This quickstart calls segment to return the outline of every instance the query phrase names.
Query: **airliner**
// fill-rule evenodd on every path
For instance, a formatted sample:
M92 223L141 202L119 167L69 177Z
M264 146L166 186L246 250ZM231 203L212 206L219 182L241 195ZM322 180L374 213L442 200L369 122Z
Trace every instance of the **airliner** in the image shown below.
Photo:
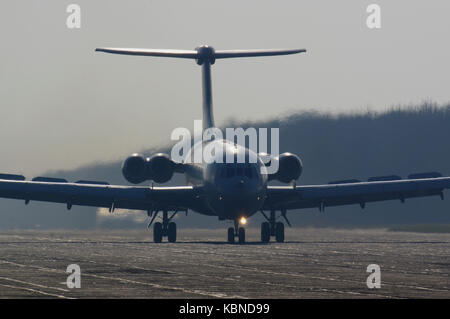
M133 154L124 161L122 171L124 178L133 185L146 182L151 185L144 186L112 185L105 182L85 180L70 182L62 178L36 177L27 181L23 175L9 174L0 174L0 197L24 200L26 205L31 201L40 201L62 203L69 209L74 205L109 208L110 213L117 209L139 210L146 211L150 219L149 228L153 223L153 241L160 244L166 236L168 242L176 242L178 228L173 220L178 213L192 211L203 215L216 216L220 220L232 220L235 227L228 227L227 240L231 245L237 240L239 244L245 244L245 224L250 217L260 212L265 219L261 226L261 242L268 243L273 238L280 243L285 241L285 223L291 227L286 211L307 208L316 208L323 212L326 207L357 204L363 209L367 203L379 201L396 200L403 202L409 198L432 196L444 198L443 191L450 188L450 177L444 177L436 172L413 174L404 179L396 175L372 177L368 181L352 180L337 181L322 185L296 185L303 169L302 162L297 155L290 153L275 155L260 153L226 139L214 139L200 144L213 143L224 150L223 156L238 157L242 154L246 159L253 155L257 160L253 162L222 161L218 159L206 162L195 163L191 161L175 162L166 154L159 153L147 158L139 154ZM181 58L194 60L202 68L203 114L203 130L214 127L211 79L211 67L218 59L272 56L305 53L305 49L237 50L216 50L210 46L204 45L191 50L113 48L97 48L95 51L114 54L157 57ZM187 185L166 187L153 185L170 181L174 174L185 174ZM270 174L266 168L275 161L279 170ZM272 180L280 182L282 186L268 185ZM154 221L158 215L161 221ZM193 147L194 152L199 145Z

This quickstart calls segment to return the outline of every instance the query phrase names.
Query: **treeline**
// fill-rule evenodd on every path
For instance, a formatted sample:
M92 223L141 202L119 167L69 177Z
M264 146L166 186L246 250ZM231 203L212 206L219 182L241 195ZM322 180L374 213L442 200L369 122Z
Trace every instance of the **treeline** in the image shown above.
M440 105L428 102L415 106L394 107L384 112L375 112L371 111L346 113L336 115L311 111L292 114L266 122L230 123L228 127L280 127L280 152L289 151L301 156L304 166L303 174L297 184L318 184L336 180L355 178L366 181L371 176L391 175L395 174L404 177L412 173L436 171L450 177L450 104ZM315 209L289 212L294 225L301 226L365 227L410 224L450 223L450 201L441 201L438 197L430 198L412 199L403 204L398 201L368 204L365 210L361 210L359 205L326 209L324 214ZM137 223L134 218L97 218L95 208L73 208L68 214L63 205L32 203L26 207L22 203L6 200L1 200L0 228L20 227L33 228L37 225L47 228L146 227ZM82 179L100 180L121 184L126 183L121 174L121 161L120 162L99 163L69 171L48 172L48 176L63 177L71 181ZM192 213L187 217L180 217L177 221L181 227L225 227L224 223L212 218ZM171 184L183 184L184 178L177 176ZM261 217L251 219L251 225L258 227ZM141 152L148 155L158 151L168 151L154 149ZM450 196L450 191L444 195Z

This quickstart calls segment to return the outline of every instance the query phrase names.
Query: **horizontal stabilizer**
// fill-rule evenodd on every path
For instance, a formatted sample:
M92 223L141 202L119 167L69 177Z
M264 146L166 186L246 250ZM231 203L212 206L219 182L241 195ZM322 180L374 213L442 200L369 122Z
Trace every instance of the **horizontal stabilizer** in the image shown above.
M216 59L232 58L251 57L271 56L282 55L287 55L306 52L306 49L263 49L241 50L214 50L214 48L209 46L201 46L193 50L160 49L129 48L96 48L95 51L116 54L126 55L145 56L166 57L179 58L196 59L198 64L201 64L205 61L209 61L212 65Z
M95 48L97 49L94 51L116 54L128 55L147 56L173 57L178 58L188 58L193 59L197 58L197 51L193 50L184 50L162 49L149 49L127 48Z
M287 55L306 52L306 49L271 49L267 50L219 50L215 51L215 59L226 58L250 57L268 56Z

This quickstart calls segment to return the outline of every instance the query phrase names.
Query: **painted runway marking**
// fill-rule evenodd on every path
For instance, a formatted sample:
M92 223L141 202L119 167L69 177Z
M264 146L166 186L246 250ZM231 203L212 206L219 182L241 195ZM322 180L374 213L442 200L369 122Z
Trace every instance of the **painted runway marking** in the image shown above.
M85 277L90 277L97 278L125 283L131 283L141 285L149 286L158 289L166 289L184 292L185 293L200 295L205 296L220 298L244 298L239 296L230 296L226 294L220 293L212 293L197 289L185 289L187 288L169 286L144 282L122 278L117 277L113 277L91 274L85 272L83 275ZM11 264L16 265L14 266L33 268L41 271L52 272L62 272L58 270L46 267L31 265L21 264L4 260L0 260L0 263Z
M54 297L65 299L74 299L66 296L49 293L35 289L24 287L15 286L6 284L1 284L0 282L0 286L9 288L14 289L23 290L27 291L44 295Z

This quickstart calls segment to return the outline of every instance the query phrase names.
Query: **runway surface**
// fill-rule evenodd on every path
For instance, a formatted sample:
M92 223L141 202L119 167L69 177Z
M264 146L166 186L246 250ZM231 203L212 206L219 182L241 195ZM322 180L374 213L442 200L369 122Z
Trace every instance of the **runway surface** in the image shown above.
M389 232L385 230L345 230L286 228L286 243L260 244L258 228L247 230L247 245L230 245L225 243L226 229L210 230L193 230L179 228L177 243L153 244L151 231L4 231L0 233L0 298L7 298L254 298L450 298L450 234L429 234ZM369 264L378 264L381 269L381 289L369 289L365 283L369 274L365 271ZM78 264L81 270L81 288L68 288L66 268L71 264Z

